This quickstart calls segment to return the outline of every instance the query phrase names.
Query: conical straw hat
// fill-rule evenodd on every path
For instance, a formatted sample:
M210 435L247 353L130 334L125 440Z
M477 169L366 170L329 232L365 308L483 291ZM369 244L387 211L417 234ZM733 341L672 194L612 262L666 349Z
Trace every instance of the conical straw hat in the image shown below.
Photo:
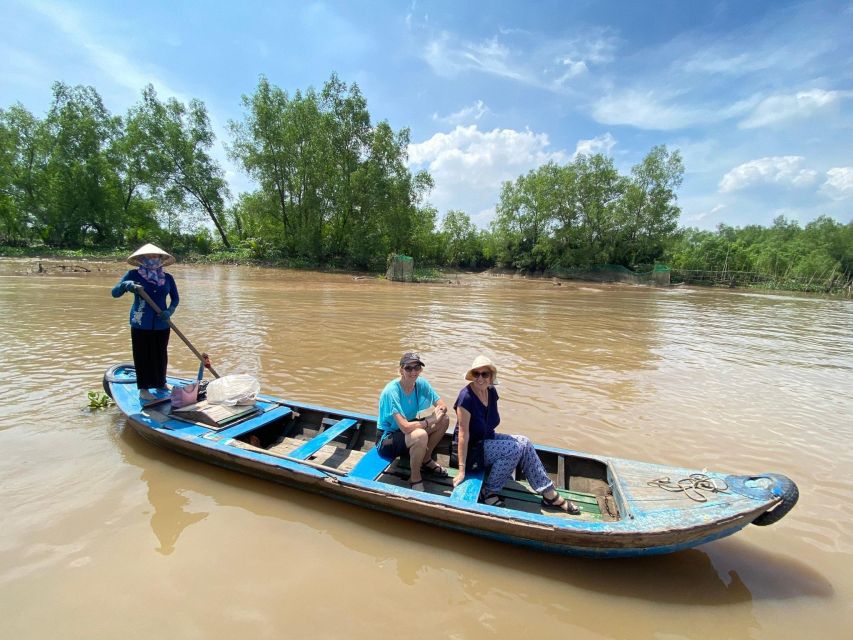
M157 255L162 256L163 262L163 266L168 266L176 262L175 258L170 254L153 244L149 243L143 246L129 256L127 262L132 265L137 266L141 264L142 257L150 255Z

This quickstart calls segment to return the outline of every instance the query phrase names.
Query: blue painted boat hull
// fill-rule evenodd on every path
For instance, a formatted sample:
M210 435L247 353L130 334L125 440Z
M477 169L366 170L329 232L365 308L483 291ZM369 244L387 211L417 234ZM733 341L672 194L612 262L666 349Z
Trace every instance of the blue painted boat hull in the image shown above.
M541 502L520 477L505 487L506 508L487 506L478 501L482 476L467 477L455 490L448 479L428 479L426 492L409 489L404 462L382 460L376 449L376 417L262 395L237 418L209 423L207 415L181 412L172 407L165 393L159 402L143 405L136 390L134 366L121 364L107 370L103 385L136 432L149 441L209 463L381 511L491 539L557 553L594 557L629 557L668 553L690 548L734 534L751 523L768 524L781 518L796 503L796 487L790 479L777 474L739 475L704 471L705 484L687 491L668 490L659 479L688 480L697 470L608 457L537 445L539 455L561 493L582 506L580 517L542 508ZM437 449L440 463L449 466L450 440L448 436ZM189 381L170 377L170 385Z

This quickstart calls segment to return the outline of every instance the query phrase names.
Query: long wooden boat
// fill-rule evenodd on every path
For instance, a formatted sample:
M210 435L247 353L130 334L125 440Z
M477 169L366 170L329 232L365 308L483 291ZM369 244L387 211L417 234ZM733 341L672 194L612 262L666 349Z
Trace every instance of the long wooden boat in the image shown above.
M204 402L180 410L172 407L167 393L143 406L137 392L133 365L121 364L111 367L104 376L104 388L129 419L129 423L144 439L217 465L386 512L480 536L558 553L597 557L626 557L675 552L734 534L751 523L763 526L777 521L793 507L798 497L797 486L788 478L779 474L735 475L633 461L538 445L536 449L560 493L582 507L579 517L543 508L540 498L519 475L504 488L505 508L488 506L478 502L483 476L469 477L455 489L450 479L425 476L425 492L409 489L407 460L390 462L378 456L376 417L260 395L252 406L225 407ZM450 470L450 438L448 434L435 451L439 462ZM183 384L190 381L170 377L169 384Z

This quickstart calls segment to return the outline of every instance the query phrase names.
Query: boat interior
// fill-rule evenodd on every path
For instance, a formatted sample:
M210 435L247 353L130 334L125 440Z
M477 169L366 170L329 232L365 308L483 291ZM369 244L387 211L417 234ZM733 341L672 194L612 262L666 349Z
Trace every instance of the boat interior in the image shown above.
M252 407L225 407L203 403L183 410L164 407L160 410L174 418L193 423L221 433L230 446L301 462L332 475L358 477L400 487L409 487L409 462L406 456L391 462L380 458L375 447L379 430L374 419L356 414L335 413L321 408L293 403L259 401ZM543 507L541 497L531 489L519 467L500 493L507 509L558 517L613 521L619 519L619 511L610 486L607 465L598 460L538 449L539 456L560 494L580 507L581 515L573 516L552 508ZM449 477L435 477L424 471L425 492L473 502L478 499L482 478L473 478L454 489L452 479L458 472L455 456L451 457L452 426L434 451L434 459L448 471Z

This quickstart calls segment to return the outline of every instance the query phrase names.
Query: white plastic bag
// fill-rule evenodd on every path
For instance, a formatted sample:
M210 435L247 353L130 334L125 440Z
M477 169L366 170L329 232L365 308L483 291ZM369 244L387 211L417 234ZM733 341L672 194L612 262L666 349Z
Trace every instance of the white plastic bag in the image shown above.
M235 374L225 376L212 380L208 385L206 391L206 400L212 404L235 405L253 405L261 386L256 378L246 374Z

